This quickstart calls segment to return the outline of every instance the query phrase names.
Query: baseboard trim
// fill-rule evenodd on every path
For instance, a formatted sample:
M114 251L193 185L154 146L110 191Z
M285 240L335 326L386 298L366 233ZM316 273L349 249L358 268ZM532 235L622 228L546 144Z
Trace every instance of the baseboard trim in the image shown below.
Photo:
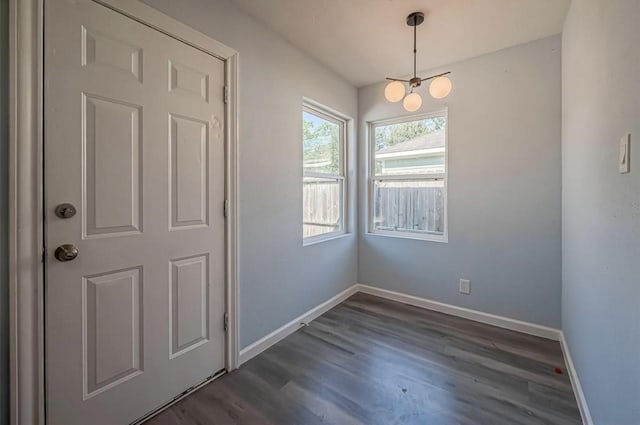
M297 330L302 326L302 322L306 323L310 322L339 304L358 292L358 285L355 284L326 301L303 314L241 350L239 354L239 364L241 365L291 334Z
M499 327L556 341L560 341L561 331L558 329L535 324L511 318L505 317L435 301L428 299L379 288L363 284L357 284L358 291L365 293L419 307L448 314Z
M241 350L239 354L239 365L243 364L291 334L303 326L303 322L308 323L336 306L358 292L364 293L422 308L443 313L503 328L560 342L567 369L584 425L593 425L589 409L562 330L515 319L439 302L428 299L375 287L364 284L355 284L326 301L303 314Z
M567 369L579 409L582 419L583 425L594 425L587 403L584 393L577 374L564 333L561 330L560 335L560 342Z
M303 314L241 350L239 354L239 364L241 365L283 339L297 330L302 326L301 322L310 322L358 292L364 293L430 310L444 313L491 325L556 341L561 341L562 335L561 330L479 311L456 306L397 292L362 284L355 284L326 301Z

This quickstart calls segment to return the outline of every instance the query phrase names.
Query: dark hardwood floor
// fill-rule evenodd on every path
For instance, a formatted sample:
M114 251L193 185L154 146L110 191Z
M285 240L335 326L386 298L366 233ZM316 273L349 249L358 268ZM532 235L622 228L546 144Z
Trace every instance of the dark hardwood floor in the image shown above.
M572 425L582 423L558 343L362 294L357 294L245 364L239 369L214 381L150 420L146 425L290 424L303 425L324 424L347 425L355 424L458 425L532 425L537 424ZM556 367L562 368L562 375L555 372Z

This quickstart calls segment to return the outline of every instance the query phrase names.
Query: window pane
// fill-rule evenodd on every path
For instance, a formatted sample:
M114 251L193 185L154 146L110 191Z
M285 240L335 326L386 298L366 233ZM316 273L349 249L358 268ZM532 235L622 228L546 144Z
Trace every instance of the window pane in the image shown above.
M342 229L342 222L341 218L342 180L338 179L328 179L305 177L303 183L303 237L315 236L326 233L338 231Z
M374 230L437 234L442 235L444 231L444 180L394 180L392 181L374 181L374 213L373 224Z
M340 140L341 126L334 122L325 119L305 111L303 111L303 166L305 172L315 172L340 175Z
M443 115L424 119L375 127L375 175L429 174L438 173L445 173L445 141L446 119Z

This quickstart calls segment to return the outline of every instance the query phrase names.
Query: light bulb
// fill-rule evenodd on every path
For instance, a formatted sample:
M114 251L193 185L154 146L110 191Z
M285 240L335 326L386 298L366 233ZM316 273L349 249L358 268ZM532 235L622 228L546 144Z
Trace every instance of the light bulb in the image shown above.
M390 102L396 103L403 99L406 91L403 83L399 81L391 81L385 88L385 98Z
M421 96L417 93L410 93L404 98L403 105L405 109L409 112L414 112L418 110L421 106L422 105L422 101Z
M445 76L441 76L432 80L432 81L429 87L429 92L433 98L437 99L441 99L446 97L450 93L452 88L452 84L449 78Z

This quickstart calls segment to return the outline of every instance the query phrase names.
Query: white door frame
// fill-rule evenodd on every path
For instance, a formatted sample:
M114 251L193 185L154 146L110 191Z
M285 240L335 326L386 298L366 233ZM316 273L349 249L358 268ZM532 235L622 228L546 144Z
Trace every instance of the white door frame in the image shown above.
M10 116L9 161L9 268L10 302L10 412L12 425L28 424L41 425L45 423L44 303L43 186L43 49L44 43L43 18L44 0L10 0L9 17L10 80L9 107ZM225 191L229 206L226 224L226 296L229 325L227 335L226 370L238 368L238 324L237 235L238 211L237 207L238 137L238 52L138 1L124 0L92 0L148 26L225 61L225 83L228 88L228 100L226 106L226 141L225 148L226 176Z

